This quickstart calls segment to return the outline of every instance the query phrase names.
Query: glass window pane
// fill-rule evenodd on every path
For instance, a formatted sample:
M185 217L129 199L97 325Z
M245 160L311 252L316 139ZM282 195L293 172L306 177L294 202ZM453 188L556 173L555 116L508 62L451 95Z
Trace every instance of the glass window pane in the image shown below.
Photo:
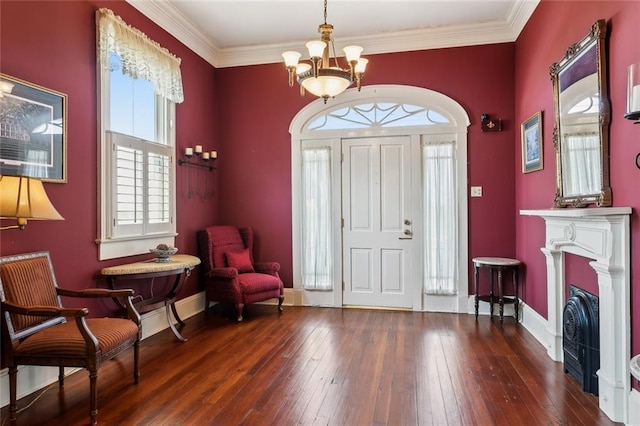
M158 142L156 132L156 97L152 82L142 79L135 80L123 74L121 61L117 54L112 52L110 66L110 117L109 130L114 131L147 140Z
M429 126L441 124L449 124L450 120L442 114L430 109L409 104L402 104L386 102L355 105L350 107L342 107L319 116L309 124L308 130L342 130L355 129Z

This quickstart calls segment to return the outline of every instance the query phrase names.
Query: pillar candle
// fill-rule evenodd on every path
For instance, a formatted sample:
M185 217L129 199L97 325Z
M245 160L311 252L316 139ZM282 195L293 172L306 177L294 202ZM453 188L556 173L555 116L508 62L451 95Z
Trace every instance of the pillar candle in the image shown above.
M640 111L640 85L635 85L632 89L630 94L631 98L629 102L629 106L630 110L628 111L629 113L636 112Z
M216 159L217 157L217 151L213 150L215 151L211 151L211 155L210 155L212 159Z
M210 156L209 152L205 152L203 153L202 154L202 159L204 160L208 160L209 158L209 154Z
M193 154L193 149L191 147L187 147L186 149L185 147L185 155L188 156L192 156Z
M201 154L202 152L202 145L196 145L195 148L195 153L197 154Z

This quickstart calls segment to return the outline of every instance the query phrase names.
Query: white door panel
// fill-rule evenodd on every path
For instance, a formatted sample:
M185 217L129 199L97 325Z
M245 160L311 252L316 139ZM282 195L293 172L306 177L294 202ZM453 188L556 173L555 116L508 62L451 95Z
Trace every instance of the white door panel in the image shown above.
M398 249L383 249L381 252L381 259L382 279L381 281L383 294L402 294L405 290L405 280L403 275L404 269L404 250Z
M369 294L373 292L372 274L373 270L372 265L372 249L355 248L351 250L351 277L352 275L351 287L353 292L363 293L367 293Z
M412 240L411 235L411 173L410 140L407 136L347 140L343 140L343 210L344 214L343 245L344 289L342 302L346 305L405 308L412 308L412 292L407 277L410 277Z

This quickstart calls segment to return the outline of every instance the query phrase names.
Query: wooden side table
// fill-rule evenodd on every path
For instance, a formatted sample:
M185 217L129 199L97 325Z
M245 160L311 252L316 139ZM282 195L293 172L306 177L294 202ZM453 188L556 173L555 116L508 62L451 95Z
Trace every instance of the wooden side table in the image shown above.
M102 275L106 276L109 287L114 290L116 280L136 280L175 275L176 278L173 285L168 292L135 302L134 306L140 314L165 306L167 322L177 338L183 342L187 340L180 334L171 320L170 308L178 324L183 327L184 323L179 316L175 306L176 297L190 275L193 268L202 262L198 257L182 254L178 254L170 257L168 262L158 262L154 259L104 268L101 270Z
M518 290L518 274L521 263L518 259L495 257L477 257L472 260L474 264L475 307L475 313L476 319L478 318L479 300L490 302L490 315L493 316L493 305L496 300L499 304L499 309L500 321L503 322L504 303L513 303L515 312L516 324L518 321L519 305ZM479 268L485 268L489 269L490 277L490 289L488 295L479 295ZM511 271L513 275L514 291L514 296L505 297L503 291L503 271ZM497 271L497 278L498 296L494 295L494 271Z

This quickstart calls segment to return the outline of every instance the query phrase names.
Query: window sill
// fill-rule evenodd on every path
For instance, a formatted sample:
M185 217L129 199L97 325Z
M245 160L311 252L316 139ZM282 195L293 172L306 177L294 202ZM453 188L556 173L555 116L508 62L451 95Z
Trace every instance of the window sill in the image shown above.
M95 240L99 247L98 255L100 260L105 260L143 254L148 254L150 249L155 247L159 244L166 244L174 247L177 234L172 233L170 234L157 234L143 237L127 238L104 240Z

